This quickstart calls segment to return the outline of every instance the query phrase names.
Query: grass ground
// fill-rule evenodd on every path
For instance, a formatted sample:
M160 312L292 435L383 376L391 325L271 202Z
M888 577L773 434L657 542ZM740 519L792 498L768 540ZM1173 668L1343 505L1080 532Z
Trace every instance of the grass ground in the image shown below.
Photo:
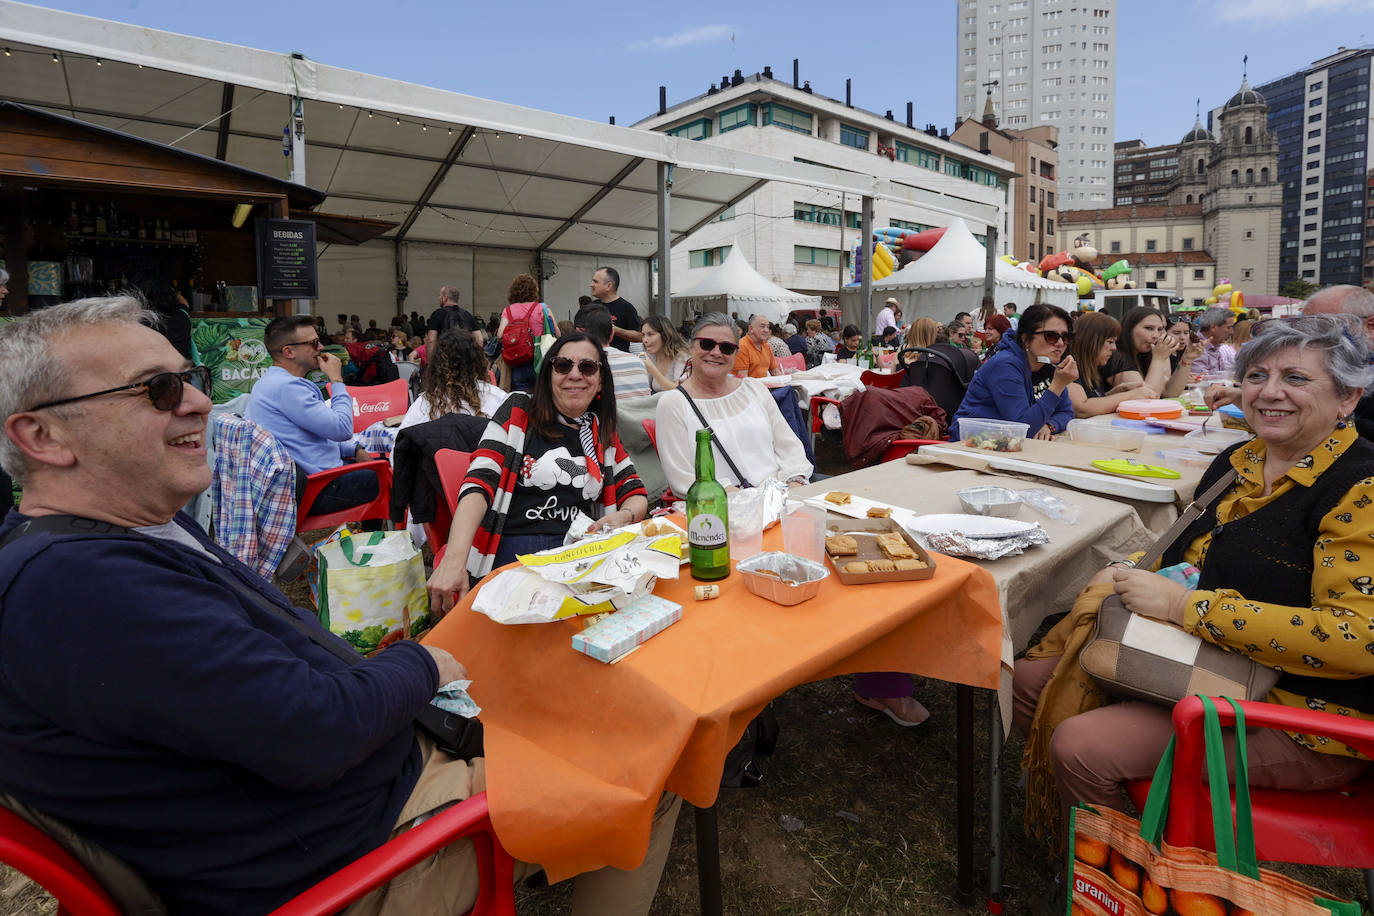
M808 684L788 692L775 703L782 729L777 753L765 761L766 779L758 788L723 790L718 805L725 913L788 916L853 914L970 914L986 912L988 831L987 826L986 695L980 697L975 717L977 750L976 898L970 907L955 902L955 690L950 684L917 679L917 695L933 712L929 722L909 730L854 702L849 677ZM1004 903L1009 914L1048 914L1058 866L1043 845L1028 838L1022 826L1023 795L1017 785L1021 741L1012 735L1004 754L1005 820ZM684 807L653 911L654 916L690 916L699 912L694 823L691 808ZM0 916L32 916L56 912L54 902L21 876L7 870L0 877ZM1363 900L1362 878L1357 870L1281 867L1284 871L1335 896ZM517 907L522 916L548 916L569 912L571 883L518 888ZM819 454L822 469L837 474L847 469L837 444L829 444Z

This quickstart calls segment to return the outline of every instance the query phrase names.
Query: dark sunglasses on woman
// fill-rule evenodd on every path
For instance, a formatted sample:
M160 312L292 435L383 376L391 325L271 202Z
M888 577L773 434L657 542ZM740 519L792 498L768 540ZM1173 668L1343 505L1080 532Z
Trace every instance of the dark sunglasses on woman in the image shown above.
M570 374L575 364L581 376L592 376L598 374L601 367L598 361L590 359L583 359L575 361L569 357L553 357L550 361L553 372L559 375L565 375Z
M76 402L128 390L142 389L156 409L164 411L176 410L182 402L185 384L190 384L198 391L209 394L211 385L211 374L209 368L201 365L184 371L159 373L142 382L134 383L87 394L46 402L29 409L37 410Z
M1032 332L1043 336L1046 342L1052 345L1058 344L1061 340L1066 343L1071 343L1075 336L1075 332L1061 332L1050 330Z
M723 356L730 356L735 354L739 348L738 344L711 339L698 337L693 340L701 348L703 352L710 352L718 347Z

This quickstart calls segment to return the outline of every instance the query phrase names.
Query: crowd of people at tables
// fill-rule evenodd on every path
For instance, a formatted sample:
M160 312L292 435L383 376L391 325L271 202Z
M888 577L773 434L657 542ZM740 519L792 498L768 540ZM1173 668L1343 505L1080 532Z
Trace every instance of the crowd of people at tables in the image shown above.
M61 819L134 867L175 911L264 912L427 814L417 797L448 803L483 789L482 764L442 759L411 722L441 683L462 677L461 659L406 641L348 668L224 582L249 578L264 599L299 617L282 594L217 547L177 509L208 484L203 436L210 407L205 377L149 328L137 301L117 298L58 305L0 328L0 463L23 487L23 501L0 527L1 536L38 515L69 514L108 522L114 533L38 534L0 552L0 620L7 643L27 646L0 678L0 790ZM1125 396L1175 395L1202 359L1229 366L1237 385L1208 398L1237 402L1256 436L1220 454L1198 489L1234 471L1232 488L1167 551L1158 572L1116 561L1087 584L1069 614L1015 668L1015 723L1027 733L1029 829L1053 833L1064 809L1078 801L1121 807L1123 781L1151 773L1170 732L1167 707L1109 700L1077 673L1076 660L1101 597L1115 590L1129 607L1285 671L1269 701L1374 717L1374 595L1361 561L1374 527L1374 448L1366 437L1374 294L1347 287L1314 296L1305 317L1264 322L1236 349L1229 314L1185 322L1142 308L1115 319L1035 304L1019 315L983 313L983 327L1002 336L978 367L958 415L1027 421L1041 438L1062 431L1069 418L1108 412ZM553 323L530 276L515 278L508 307L488 332L451 311L457 298L444 296L421 341L414 322L391 337L397 352L424 350L422 391L402 422L409 427L456 412L489 419L460 490L444 556L427 583L433 611L442 616L488 573L522 553L559 543L579 510L607 529L645 518L648 495L618 435L616 398L626 385L662 393L656 409L659 454L671 488L684 493L693 479L693 432L709 424L723 456L716 470L728 485L805 484L817 475L758 376L775 371L780 355L856 352L857 328L830 339L818 322L791 328L706 314L684 336L661 318L642 320L618 294L618 276L602 267L591 282L594 295L538 362L502 366L502 388L491 383L487 342L513 320ZM264 337L275 364L254 390L252 414L285 437L296 461L334 466L348 458L349 399L340 385L328 400L303 375L315 367L337 382L343 371L311 318L277 318ZM1252 784L1304 790L1339 785L1369 764L1347 747L1307 736L1268 732L1250 744ZM630 872L605 869L579 879L575 912L646 913L658 882L679 805L665 794L644 864ZM460 911L475 891L471 869L447 862L418 879L399 879L352 913L408 912L439 899ZM973 316L902 323L896 306L883 330L913 350L943 347L975 356ZM859 690L859 699L908 726L926 718L907 681L889 693ZM198 684L188 702L167 702Z

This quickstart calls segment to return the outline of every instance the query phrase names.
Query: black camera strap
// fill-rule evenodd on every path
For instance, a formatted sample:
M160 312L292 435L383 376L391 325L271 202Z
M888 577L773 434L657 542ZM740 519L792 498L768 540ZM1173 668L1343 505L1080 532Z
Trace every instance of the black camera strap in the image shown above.
M240 579L226 563L223 575L215 578L253 604L286 623L308 639L348 665L356 664L362 659L355 649L346 641L316 624L312 625L298 615L278 605ZM441 749L465 759L482 755L482 736L481 723L446 711L428 702L415 719L416 725L430 734ZM49 515L30 518L19 525L0 540L0 550L25 536L41 533L60 535L128 535L152 539L149 535L114 524L72 515ZM223 559L234 560L225 551Z

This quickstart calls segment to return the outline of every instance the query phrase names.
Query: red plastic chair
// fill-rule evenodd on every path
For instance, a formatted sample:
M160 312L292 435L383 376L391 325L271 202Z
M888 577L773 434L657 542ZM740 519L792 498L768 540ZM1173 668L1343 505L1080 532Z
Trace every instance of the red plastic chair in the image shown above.
M904 458L908 454L918 450L921 446L931 444L946 444L939 440L911 439L896 439L887 448L880 459L879 463L883 463Z
M461 486L471 460L471 453L450 449L441 449L435 452L434 459L442 490L443 502L436 506L436 516L434 522L424 524L427 539L435 553L434 562L436 566L441 562L446 550L446 545Z
M872 387L892 389L901 387L904 376L904 372L880 372L872 370L865 370L860 377L860 382L866 387Z
M409 387L405 380L398 380L375 386L351 386L346 389L352 401L355 433L363 431L373 424L393 416L401 416L405 414L410 404Z
M1340 789L1318 792L1250 788L1257 856L1260 860L1364 869L1367 889L1374 895L1374 768ZM1214 849L1210 801L1202 777L1204 759L1202 700L1194 696L1180 701L1173 709L1173 725L1177 740L1165 838L1169 844ZM1328 736L1355 747L1368 756L1374 756L1374 722L1263 702L1242 702L1247 729L1266 728ZM1134 803L1142 810L1151 780L1132 780L1126 788ZM1234 726L1235 714L1228 702L1215 700L1222 727Z
M470 916L503 916L515 913L513 889L513 861L492 831L485 791L445 810L341 869L272 912L272 916L325 916L336 912L440 849L465 836L472 840L478 858L479 892ZM58 900L58 913L70 916L122 916L95 877L46 834L9 810L0 808L0 860L35 881Z
M8 809L0 808L0 861L22 873L39 885L58 901L58 913L76 916L122 916L105 891L77 861L45 833Z
M387 520L390 516L390 498L392 486L392 469L390 463L384 459L364 462L348 463L307 476L305 491L299 503L297 527L298 532L337 527L343 523L378 519ZM326 485L344 474L361 469L373 470L379 478L378 496L371 502L332 513L311 514L310 510L316 498Z
M786 358L778 357L777 362L779 368L786 372L799 372L804 371L806 367L804 354L794 354Z
M656 419L645 419L641 421L642 426L650 440L651 444L657 453L656 432ZM682 498L675 495L669 486L660 497L660 503L670 503Z
M809 401L808 409L810 414L810 430L813 440L812 444L814 449L816 445L816 438L823 428L821 416L821 408L827 404L834 405L838 410L840 406L840 400L819 396L812 396Z

